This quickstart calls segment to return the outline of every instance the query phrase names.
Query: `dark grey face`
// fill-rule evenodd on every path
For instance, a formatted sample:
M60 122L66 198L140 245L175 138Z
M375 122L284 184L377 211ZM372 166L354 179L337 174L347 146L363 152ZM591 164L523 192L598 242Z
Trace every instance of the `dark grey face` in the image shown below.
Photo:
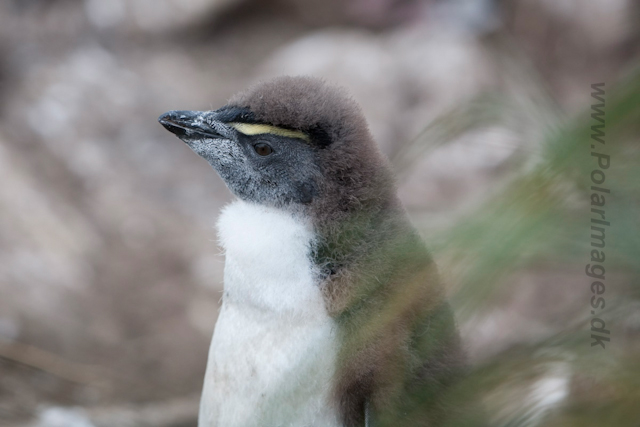
M311 203L317 192L318 167L316 163L316 148L302 138L296 137L294 132L278 132L277 128L273 128L275 133L267 132L271 127L250 122L250 115L241 111L231 111L227 108L216 111L172 111L160 116L159 122L186 143L195 152L204 158L218 173L232 192L241 199L273 206L289 206ZM236 129L239 118L243 119L250 130L243 133Z

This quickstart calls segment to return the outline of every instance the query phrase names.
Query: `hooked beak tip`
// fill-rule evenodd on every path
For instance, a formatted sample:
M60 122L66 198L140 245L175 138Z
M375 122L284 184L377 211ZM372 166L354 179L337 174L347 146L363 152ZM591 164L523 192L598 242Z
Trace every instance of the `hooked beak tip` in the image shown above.
M166 129L174 134L179 137L184 136L189 128L189 123L183 118L181 121L179 118L180 115L173 111L171 111L161 115L158 119L158 122Z
M197 111L170 111L161 115L158 119L159 123L172 133L179 137L190 136L202 136L214 138L226 137L229 132L227 127L222 123L216 122L214 123L210 121L205 123L202 117L208 113Z

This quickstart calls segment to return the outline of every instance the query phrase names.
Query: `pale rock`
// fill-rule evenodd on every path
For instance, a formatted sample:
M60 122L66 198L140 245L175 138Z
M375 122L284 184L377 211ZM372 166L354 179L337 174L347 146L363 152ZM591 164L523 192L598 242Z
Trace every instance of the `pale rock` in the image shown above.
M212 17L234 5L240 3L244 0L96 0L84 0L84 7L87 18L92 25L100 29L132 29L148 33L159 33L200 23L208 17Z

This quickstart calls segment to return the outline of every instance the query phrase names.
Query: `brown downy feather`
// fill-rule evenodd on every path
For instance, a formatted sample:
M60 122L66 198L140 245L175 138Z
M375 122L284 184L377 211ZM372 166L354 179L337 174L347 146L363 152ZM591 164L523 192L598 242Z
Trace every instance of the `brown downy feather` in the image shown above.
M463 358L453 317L445 300L436 269L426 249L409 223L396 195L395 187L388 163L375 144L359 107L344 91L310 77L283 77L255 86L231 99L228 105L249 108L258 121L308 133L317 149L318 164L323 176L318 185L318 195L305 209L312 218L319 238L312 255L324 274L322 285L328 311L337 321L342 340L335 384L335 395L346 427L364 426L366 407L376 426L439 426L450 417L452 410L443 398L463 371Z

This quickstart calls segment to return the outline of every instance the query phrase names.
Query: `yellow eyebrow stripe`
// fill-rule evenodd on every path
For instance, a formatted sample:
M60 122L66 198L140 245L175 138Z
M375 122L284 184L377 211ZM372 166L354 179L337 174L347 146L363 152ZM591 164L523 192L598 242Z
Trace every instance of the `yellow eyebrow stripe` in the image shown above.
M270 134L293 138L297 138L309 142L309 136L302 132L265 124L252 124L236 122L229 123L227 124L239 132L247 135Z

